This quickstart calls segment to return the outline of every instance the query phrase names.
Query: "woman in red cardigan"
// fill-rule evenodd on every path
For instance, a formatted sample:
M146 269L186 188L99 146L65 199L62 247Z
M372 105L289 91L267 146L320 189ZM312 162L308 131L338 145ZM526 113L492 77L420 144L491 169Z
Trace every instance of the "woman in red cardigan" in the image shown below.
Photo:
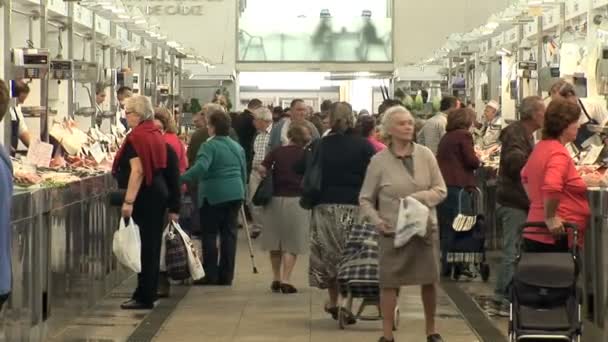
M454 242L455 235L453 227L453 222L459 211L459 198L461 190L471 188L476 186L475 170L481 166L481 162L475 152L473 138L470 129L473 125L476 114L472 109L464 108L448 113L446 133L440 141L437 151L437 160L448 190L448 194L446 200L438 206L438 217L440 229L440 235L442 274L447 277L454 265L461 268L463 263L457 262L450 252ZM463 201L468 204L468 194L463 194Z
M530 234L526 232L542 231L546 232L548 228L527 228L524 234L525 250L537 252L549 252L560 251L567 248L571 238L567 240L562 237L565 231L563 223L568 222L578 225L580 233L578 242L581 248L584 240L584 231L588 223L590 211L586 193L587 186L576 170L575 165L565 145L575 141L578 132L581 109L577 104L561 99L556 99L551 102L545 115L543 131L543 140L537 144L523 169L521 173L522 182L531 202L528 218L529 222L545 222L553 236L545 234Z
M163 107L155 108L155 114L154 119L156 125L163 133L163 137L166 143L170 145L174 150L178 157L180 174L183 174L186 170L188 166L188 161L184 144L182 142L177 135L177 128L175 122L168 109Z

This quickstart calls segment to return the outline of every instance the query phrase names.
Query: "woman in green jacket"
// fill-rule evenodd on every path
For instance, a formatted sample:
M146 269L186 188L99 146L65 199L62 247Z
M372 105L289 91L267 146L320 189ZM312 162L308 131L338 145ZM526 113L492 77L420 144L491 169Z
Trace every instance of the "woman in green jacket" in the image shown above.
M191 167L181 178L182 182L198 184L198 200L200 211L203 251L203 265L206 275L201 284L230 286L233 280L235 263L237 236L237 222L238 214L245 196L246 182L246 161L244 151L240 145L229 137L231 122L227 114L221 111L213 111L208 117L207 127L210 138L202 145L197 154L196 161ZM219 234L220 240L220 252L218 264L218 251L216 242Z

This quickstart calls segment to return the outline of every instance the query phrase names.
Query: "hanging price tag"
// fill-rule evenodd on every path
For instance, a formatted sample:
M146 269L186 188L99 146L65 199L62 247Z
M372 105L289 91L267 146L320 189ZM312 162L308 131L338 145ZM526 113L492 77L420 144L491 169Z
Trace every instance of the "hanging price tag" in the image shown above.
M31 143L29 147L26 159L29 163L35 165L39 167L49 167L51 161L53 149L53 145L37 140Z
M95 161L99 164L104 160L106 156L102 149L100 144L98 143L96 143L90 147L90 152Z

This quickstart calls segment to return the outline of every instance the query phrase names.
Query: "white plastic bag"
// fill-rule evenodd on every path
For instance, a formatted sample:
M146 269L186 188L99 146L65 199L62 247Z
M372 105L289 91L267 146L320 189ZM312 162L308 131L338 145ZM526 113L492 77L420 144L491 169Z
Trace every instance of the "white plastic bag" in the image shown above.
M128 220L128 225L125 226L125 219L120 218L119 229L114 233L113 240L113 252L119 262L131 270L137 273L141 273L141 242L139 228L132 218Z
M412 197L405 198L401 198L400 203L395 234L394 245L395 248L399 248L405 246L413 236L418 235L422 237L426 236L429 216L430 211L428 207Z
M162 238L160 264L160 272L166 272L166 261L165 263L166 248L165 239L169 232L172 224L173 225L173 229L177 231L181 236L185 244L188 254L188 264L190 273L193 280L198 280L203 278L205 274L201 261L191 239L185 232L177 222L170 222L164 230Z

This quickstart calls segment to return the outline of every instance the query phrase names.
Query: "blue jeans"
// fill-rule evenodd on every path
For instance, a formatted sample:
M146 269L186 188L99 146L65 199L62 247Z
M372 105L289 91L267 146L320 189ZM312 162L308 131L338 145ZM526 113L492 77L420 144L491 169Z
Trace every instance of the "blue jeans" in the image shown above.
M509 291L514 271L514 265L517 254L517 247L521 237L521 225L525 223L527 219L527 213L525 210L502 206L497 206L496 215L498 222L502 227L503 234L502 239L502 250L503 254L501 263L498 271L495 292L495 301L506 303L509 299Z

